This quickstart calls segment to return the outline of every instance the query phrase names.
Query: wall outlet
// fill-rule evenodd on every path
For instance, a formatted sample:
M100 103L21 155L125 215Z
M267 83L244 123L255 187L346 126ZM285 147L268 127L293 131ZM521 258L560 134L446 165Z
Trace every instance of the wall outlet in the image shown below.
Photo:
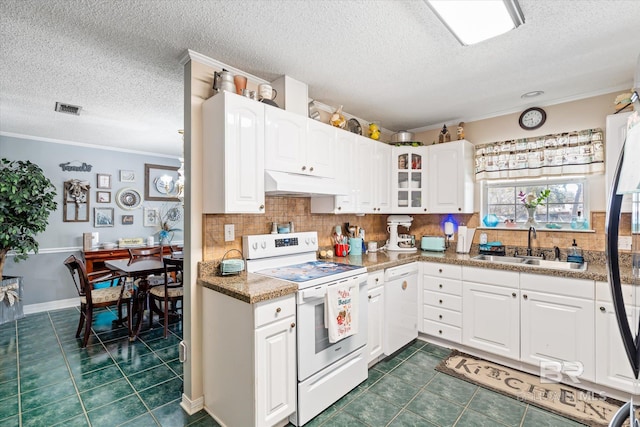
M235 239L235 229L234 224L225 224L224 227L224 231L225 241L234 241Z
M630 236L619 236L618 241L618 245L619 249L624 250L631 250L632 241L632 237Z

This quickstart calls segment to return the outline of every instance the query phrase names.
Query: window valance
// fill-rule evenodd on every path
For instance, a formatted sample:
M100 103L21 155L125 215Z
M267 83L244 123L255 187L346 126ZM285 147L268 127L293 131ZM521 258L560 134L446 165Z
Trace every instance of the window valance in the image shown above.
M475 167L476 179L484 179L534 177L574 174L587 174L604 173L604 144L603 131L598 128L512 140L476 145L475 150Z

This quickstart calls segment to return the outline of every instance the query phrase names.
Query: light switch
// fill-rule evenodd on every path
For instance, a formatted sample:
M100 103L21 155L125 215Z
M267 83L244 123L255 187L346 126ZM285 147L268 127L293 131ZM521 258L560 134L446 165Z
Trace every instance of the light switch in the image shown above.
M234 241L235 239L235 229L234 224L225 224L224 227L224 231L225 241Z

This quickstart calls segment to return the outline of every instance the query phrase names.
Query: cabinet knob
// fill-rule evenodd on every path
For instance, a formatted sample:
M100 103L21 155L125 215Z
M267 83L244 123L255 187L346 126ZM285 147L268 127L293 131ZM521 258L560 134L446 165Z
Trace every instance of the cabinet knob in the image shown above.
M441 334L442 334L442 330L439 330L438 333Z
M527 294L524 294L523 297L526 301L528 298Z
M295 328L296 325L295 322L292 322L291 324L291 328Z
M458 208L458 211L462 211L462 209L460 208Z
M439 315L439 319L442 319L444 317L441 315Z
M266 207L264 205L260 205L259 208L261 210L262 210Z
M407 281L403 281L402 286L402 290L406 290L408 286Z
M516 298L515 297L517 296L515 292L513 292L512 295L512 297Z
M439 284L439 288L442 289L443 287L443 285L441 284Z
M444 301L440 299L439 302L439 304L442 304L443 302Z
M306 170L306 166L303 165L301 169L303 170L301 171L305 171Z
M599 308L601 312L606 312L606 308L602 306Z
M441 273L444 271L441 269L439 269L438 272Z
M372 297L370 294L368 297L369 300L373 298Z
M341 210L341 206L340 207L339 205L338 210Z
M281 312L281 308L279 307L276 308L276 313L280 313Z
M379 282L379 278L376 277L375 280L376 284L377 283Z
M422 210L425 212L427 212L427 209L425 208Z
M314 171L314 168L312 167L311 166L309 170L311 171L309 172L312 172Z

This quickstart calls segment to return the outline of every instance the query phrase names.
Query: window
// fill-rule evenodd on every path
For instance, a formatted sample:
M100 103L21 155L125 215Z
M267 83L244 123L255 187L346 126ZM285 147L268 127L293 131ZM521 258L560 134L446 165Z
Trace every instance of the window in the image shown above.
M532 193L537 196L545 189L549 189L551 193L542 205L538 206L535 212L536 221L540 223L556 223L562 225L570 225L572 219L581 216L587 220L585 196L587 189L586 180L582 178L575 178L571 179L554 179L529 181L485 182L483 188L483 197L482 216L489 214L495 214L503 225L507 220L513 220L517 223L525 223L528 217L527 210L518 196L521 191L525 194Z

